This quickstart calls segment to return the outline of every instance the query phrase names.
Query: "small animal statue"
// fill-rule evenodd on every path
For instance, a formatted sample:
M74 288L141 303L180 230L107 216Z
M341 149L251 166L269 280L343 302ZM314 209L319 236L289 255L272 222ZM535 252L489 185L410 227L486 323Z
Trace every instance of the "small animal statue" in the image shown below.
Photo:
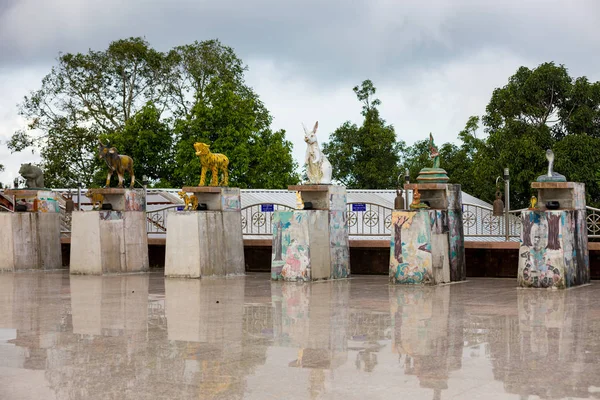
M428 206L420 201L421 197L420 193L416 187L413 193L413 200L411 204L410 205L410 209L425 209L429 208Z
M196 196L194 195L189 195L185 192L183 191L179 191L178 194L180 198L184 200L185 205L184 209L185 211L192 210L197 210L198 206L198 200Z
M546 157L548 161L548 169L547 174L539 176L537 179L538 182L545 182L543 181L552 182L566 182L566 177L554 171L553 167L554 165L554 152L549 148L546 152Z
M533 196L530 199L530 204L529 209L531 210L535 210L537 207L537 199L535 195L531 195Z
M124 173L128 172L131 178L130 188L134 188L135 178L133 168L133 161L131 157L124 155L120 155L115 147L110 147L99 141L98 155L100 159L104 159L109 169L105 187L109 187L112 174L116 171L119 181L118 187L123 188Z
M316 135L318 127L318 120L313 127L312 131L308 131L305 125L303 123L303 127L305 134L305 142L308 144L305 158L308 180L310 184L331 184L332 174L332 167L330 163L319 147Z
M222 173L221 186L228 186L228 169L229 161L228 157L222 154L210 152L210 146L204 143L197 142L193 144L196 151L196 155L200 158L201 168L201 176L199 186L205 186L206 174L209 169L211 170L211 177L210 186L219 186L219 169Z
M29 163L21 164L20 168L19 173L22 177L26 179L26 183L25 184L27 188L44 188L44 180L43 171L38 167Z
M98 210L102 209L102 207L104 199L104 195L100 193L99 193L93 189L89 189L86 193L85 196L89 198L91 200L92 204L92 209L94 210Z

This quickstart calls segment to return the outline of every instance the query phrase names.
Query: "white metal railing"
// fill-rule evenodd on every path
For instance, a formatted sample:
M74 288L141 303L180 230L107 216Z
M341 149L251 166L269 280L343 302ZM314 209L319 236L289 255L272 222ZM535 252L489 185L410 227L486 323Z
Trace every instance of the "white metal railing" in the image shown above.
M508 225L504 216L494 216L492 208L477 204L463 203L463 228L465 238L481 241L518 241L522 227L521 214L526 209L510 210L508 214ZM350 236L359 237L388 237L390 233L391 219L393 208L384 205L373 203L348 203L346 211ZM242 226L243 234L249 236L269 236L273 233L271 225L273 212L294 209L286 205L274 203L260 203L242 208ZM147 232L151 234L166 235L167 217L169 211L183 205L173 204L155 210L147 211ZM588 206L586 220L589 238L600 238L600 209ZM70 236L70 229L71 221L70 216L61 204L61 234ZM171 194L177 194L178 189L151 189L149 193L169 192ZM11 211L0 204L0 212ZM68 192L68 189L58 189L57 192Z

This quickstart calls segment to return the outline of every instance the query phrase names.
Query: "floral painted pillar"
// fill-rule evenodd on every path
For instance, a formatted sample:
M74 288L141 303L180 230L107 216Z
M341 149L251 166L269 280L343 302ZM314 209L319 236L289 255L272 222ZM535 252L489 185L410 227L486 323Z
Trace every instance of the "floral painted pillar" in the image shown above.
M406 184L405 189L419 190L423 208L416 210L395 210L392 214L390 264L390 282L398 284L436 284L462 280L466 279L466 273L464 253L464 238L462 220L461 186L441 183Z
M271 274L273 280L304 281L347 278L350 274L348 229L346 213L346 191L345 187L333 185L298 185L288 187L290 191L300 192L305 209L289 211L277 211L273 213L272 225L273 237Z

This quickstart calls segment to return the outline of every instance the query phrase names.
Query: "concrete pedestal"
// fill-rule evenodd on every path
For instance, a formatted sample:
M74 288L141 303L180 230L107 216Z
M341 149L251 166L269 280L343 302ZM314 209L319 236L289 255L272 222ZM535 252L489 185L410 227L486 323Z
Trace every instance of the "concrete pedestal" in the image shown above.
M48 270L62 268L62 258L60 240L60 218L57 195L50 191L38 190L7 190L6 195L13 195L17 204L23 204L27 205L28 212L0 213L0 270L11 271L34 269Z
M300 191L304 204L310 201L315 209L310 210L278 211L274 212L272 221L273 233L271 276L273 280L300 281L309 281L325 279L338 279L350 277L349 249L348 230L346 212L346 191L344 187L329 185L300 185L291 187L288 190Z
M165 270L165 276L170 277L199 278L203 276L213 276L224 277L230 275L243 275L245 270L240 201L240 188L200 187L184 187L182 191L194 193L200 204L206 204L208 211L178 211L169 213L167 219L167 228Z
M392 213L391 230L390 269L390 282L401 284L435 284L466 280L466 269L464 253L464 237L462 221L462 206L460 185L439 184L413 184L405 186L408 190L417 188L421 194L421 201L427 201L432 208L418 210L396 210Z
M144 190L118 189L95 189L97 193L104 194L104 204L110 203L114 210L92 211L75 211L72 215L71 249L70 258L70 273L75 274L89 274L98 275L112 273L127 273L148 271L149 265Z
M538 189L539 210L525 210L521 215L522 227L519 254L518 285L522 287L549 288L563 289L587 283L590 281L585 201L585 189L584 184L571 182L534 182L531 188ZM560 209L556 210L548 210L545 206L547 201L559 201Z

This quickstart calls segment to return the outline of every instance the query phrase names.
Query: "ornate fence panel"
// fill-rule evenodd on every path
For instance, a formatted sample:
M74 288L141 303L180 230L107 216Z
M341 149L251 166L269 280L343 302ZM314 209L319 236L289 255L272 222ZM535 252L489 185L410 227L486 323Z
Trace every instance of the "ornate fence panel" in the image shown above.
M272 203L264 203L262 204L256 204L242 208L241 212L242 216L242 229L243 235L261 235L268 236L272 235L272 216L274 211L281 211L294 210L294 208L282 204Z
M464 236L478 238L479 242L487 240L492 241L506 240L507 236L511 240L519 240L521 229L521 223L520 214L522 210L514 210L509 212L508 236L507 231L505 216L494 216L492 208L468 203L463 203L463 222Z
M393 209L388 207L373 203L348 203L347 208L347 217L349 232L349 236L389 236Z
M600 209L588 206L586 209L587 215L586 219L588 232L588 238L600 238Z
M147 218L147 233L152 234L166 234L167 220L167 216L169 211L175 209L183 204L174 204L154 210L146 212Z
M392 208L373 203L347 203L347 217L350 236L361 237L361 236L386 237L390 235L390 231ZM493 216L492 208L479 205L463 203L463 225L465 237L480 241L501 241L506 240L506 225L504 216ZM281 204L272 203L250 205L242 209L242 226L244 235L253 235L268 236L272 234L271 224L273 211L293 210L294 208ZM152 234L166 234L166 224L168 212L183 204L173 204L155 210L147 211L147 233ZM588 237L594 239L600 239L600 209L587 206L587 221ZM512 241L519 241L521 229L521 219L520 215L523 210L510 210L509 215L508 239ZM61 236L70 236L71 226L71 215L65 212L64 206L60 204L61 222ZM5 212L10 210L1 209Z

